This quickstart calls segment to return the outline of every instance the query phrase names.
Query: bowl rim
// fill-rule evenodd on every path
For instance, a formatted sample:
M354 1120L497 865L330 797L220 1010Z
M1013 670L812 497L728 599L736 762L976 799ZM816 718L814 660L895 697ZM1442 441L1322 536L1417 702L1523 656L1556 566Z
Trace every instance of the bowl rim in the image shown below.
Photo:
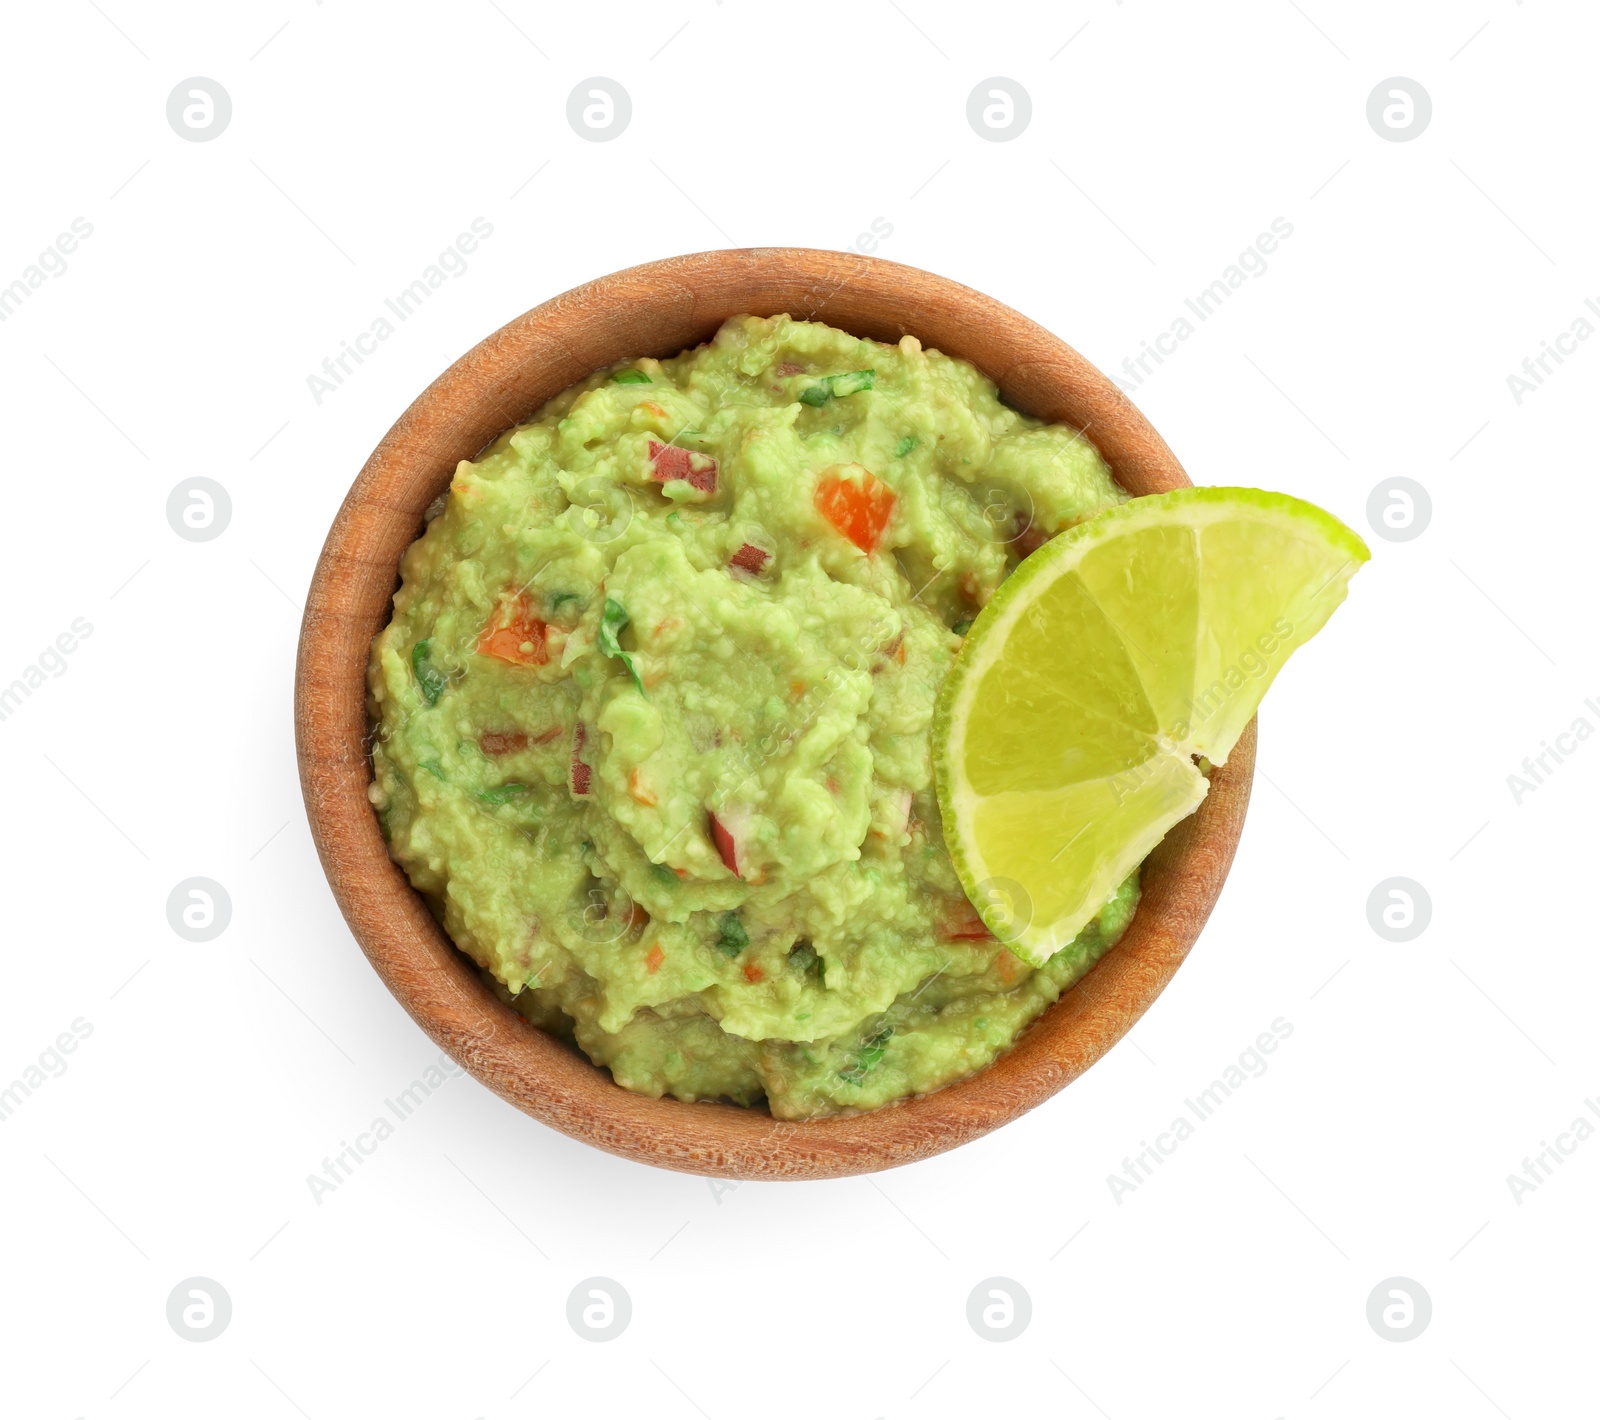
M535 1119L613 1154L693 1174L730 1178L821 1178L875 1171L926 1158L975 1139L1046 1101L1105 1054L1147 1009L1183 962L1220 893L1241 833L1254 765L1255 724L1250 724L1197 812L1174 828L1146 862L1143 898L1125 937L986 1069L939 1090L870 1112L799 1122L774 1120L765 1109L640 1096L502 1003L444 932L387 851L366 792L371 780L365 670L372 636L388 622L401 552L421 532L424 508L447 486L456 466L588 373L620 359L676 353L704 341L728 315L788 313L892 343L906 333L977 366L1015 408L1085 430L1123 487L1137 496L1190 484L1172 451L1115 384L1064 342L1010 307L947 278L872 256L798 248L757 248L701 252L643 264L587 282L518 316L456 360L408 407L370 455L334 518L308 591L297 657L294 713L298 767L311 831L329 884L353 935L391 993L441 1048L492 1090Z

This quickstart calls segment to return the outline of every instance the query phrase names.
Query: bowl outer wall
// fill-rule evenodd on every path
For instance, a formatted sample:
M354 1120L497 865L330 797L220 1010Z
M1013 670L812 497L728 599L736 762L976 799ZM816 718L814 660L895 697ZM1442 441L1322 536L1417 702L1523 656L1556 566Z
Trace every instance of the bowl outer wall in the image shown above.
M1168 446L1114 384L1067 345L1011 308L957 283L911 267L855 254L799 249L746 249L692 254L634 267L580 286L521 315L462 356L409 407L375 449L337 513L309 588L298 654L295 712L298 763L312 834L335 897L356 939L391 992L442 1049L515 1107L577 1139L630 1159L697 1174L730 1178L820 1178L868 1172L916 1161L972 1140L1042 1103L1098 1060L1141 1016L1184 960L1219 895L1242 830L1254 763L1255 724L1249 726L1197 812L1172 830L1146 863L1142 902L1124 939L989 1068L941 1090L871 1113L803 1122L776 1121L763 1109L647 1098L618 1087L606 1073L499 1001L448 938L387 851L365 792L371 780L365 678L371 640L389 618L401 554L420 533L426 506L447 487L456 466L602 365L646 355L666 357L703 342L731 315L788 313L890 343L912 333L926 346L969 361L996 382L1007 403L1029 414L1084 429L1129 493L1153 494L1190 483Z

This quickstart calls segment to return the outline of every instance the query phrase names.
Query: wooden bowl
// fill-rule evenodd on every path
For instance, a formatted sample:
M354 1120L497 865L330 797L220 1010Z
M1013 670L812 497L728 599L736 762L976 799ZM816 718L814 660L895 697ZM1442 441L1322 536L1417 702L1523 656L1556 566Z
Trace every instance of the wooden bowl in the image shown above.
M464 355L412 404L372 453L334 521L310 588L299 647L295 707L299 769L312 832L333 892L356 938L388 988L434 1041L504 1099L548 1125L615 1154L685 1172L734 1178L819 1178L884 1169L933 1155L980 1136L1045 1101L1099 1059L1140 1017L1177 970L1213 907L1235 851L1248 800L1256 741L1252 722L1197 813L1174 829L1147 862L1142 903L1125 937L996 1063L972 1078L877 1112L805 1122L777 1122L762 1108L648 1099L618 1087L610 1076L500 1002L446 935L388 854L366 794L371 777L364 681L371 639L389 619L401 553L422 531L424 510L447 486L457 465L597 367L637 356L666 357L707 340L729 315L791 313L889 343L910 332L926 345L970 361L995 381L1007 403L1030 414L1085 429L1126 490L1142 496L1189 484L1167 445L1111 382L1063 342L1010 308L957 283L906 266L852 254L794 248L705 252L643 265L588 283L520 316Z

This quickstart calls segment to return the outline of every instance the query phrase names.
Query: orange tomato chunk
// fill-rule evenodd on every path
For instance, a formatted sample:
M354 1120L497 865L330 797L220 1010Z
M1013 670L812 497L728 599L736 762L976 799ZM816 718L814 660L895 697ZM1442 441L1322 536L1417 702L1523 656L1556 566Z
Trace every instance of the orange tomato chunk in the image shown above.
M541 665L547 662L546 623L534 616L528 596L520 592L513 597L503 598L496 616L484 630L477 644L478 653L514 665Z
M870 554L875 550L890 520L896 501L895 490L860 465L845 465L848 477L829 471L820 478L814 494L814 504L819 513L843 535L864 552Z

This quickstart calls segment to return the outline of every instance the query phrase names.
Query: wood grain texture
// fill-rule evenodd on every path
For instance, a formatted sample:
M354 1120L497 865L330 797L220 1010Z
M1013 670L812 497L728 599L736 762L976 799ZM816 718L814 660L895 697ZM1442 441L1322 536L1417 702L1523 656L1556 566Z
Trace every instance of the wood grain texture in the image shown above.
M571 384L606 364L643 355L669 356L709 338L730 315L788 313L889 342L912 333L926 345L970 361L996 381L1006 402L1028 413L1085 429L1129 492L1150 495L1189 483L1167 445L1112 383L1067 345L1017 312L964 286L913 268L853 254L795 249L753 249L695 254L644 265L591 282L522 315L463 356L413 403L370 456L335 519L310 587L299 649L294 713L300 774L312 832L333 892L353 933L385 984L434 1041L493 1090L535 1119L613 1153L660 1166L728 1178L816 1178L860 1173L912 1162L969 1141L1037 1106L1097 1061L1141 1016L1181 964L1217 899L1238 841L1250 791L1256 737L1252 722L1197 813L1169 834L1146 865L1143 900L1124 940L987 1071L942 1090L874 1113L802 1123L776 1121L763 1109L648 1099L616 1087L608 1073L530 1025L486 989L471 962L455 949L388 854L369 802L365 673L371 639L389 618L401 553L422 531L424 509L447 485L456 467Z

